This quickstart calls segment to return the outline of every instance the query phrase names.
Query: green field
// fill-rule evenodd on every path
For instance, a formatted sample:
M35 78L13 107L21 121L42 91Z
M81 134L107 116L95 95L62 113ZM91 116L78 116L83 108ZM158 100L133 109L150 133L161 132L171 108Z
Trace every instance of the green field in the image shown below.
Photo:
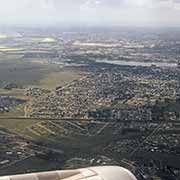
M33 63L32 61L18 60L11 60L6 61L0 61L0 86L1 88L4 84L11 83L15 83L19 86L21 87L38 86L50 89L54 88L57 86L61 86L81 77L78 72L73 71L64 69L61 67L54 65L38 63Z
M38 157L32 157L12 165L6 169L0 169L0 174L2 175L6 174L23 173L27 172L51 170L68 168L66 161L67 161L75 157L84 157L86 158L95 157L99 155L107 155L103 152L103 148L107 144L112 141L112 134L114 130L111 126L107 127L106 131L98 135L90 136L87 134L82 135L78 134L76 129L74 129L74 132L70 133L65 136L62 134L61 129L57 130L55 135L51 134L48 129L44 135L43 128L38 127L36 124L43 121L39 120L28 120L30 119L25 120L11 119L6 120L0 119L0 123L3 127L8 129L13 132L21 136L31 140L36 140L34 141L45 143L47 147L59 150L65 152L62 156L65 160L58 162L51 160L42 159ZM41 135L37 135L32 132L28 131L28 127L37 126ZM77 168L82 166L78 165L77 164ZM97 127L97 132L99 129ZM38 129L35 130L38 132Z

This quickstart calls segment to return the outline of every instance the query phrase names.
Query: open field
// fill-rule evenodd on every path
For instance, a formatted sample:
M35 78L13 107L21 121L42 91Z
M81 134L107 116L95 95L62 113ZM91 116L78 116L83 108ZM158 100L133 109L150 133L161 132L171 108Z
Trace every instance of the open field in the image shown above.
M73 81L74 80L78 79L82 77L83 76L78 73L78 72L67 70L69 71L63 70L61 71L59 71L51 73L46 76L45 77L44 79L40 80L40 87L47 89L51 89L50 90L55 88L59 86L63 86Z
M54 88L57 86L62 86L76 79L80 78L80 76L78 72L76 72L68 70L67 71L62 68L58 67L59 66L45 64L28 62L22 61L18 61L14 60L16 61L1 61L0 64L0 87L4 87L4 84L11 83L15 83L20 87L39 86L45 88Z
M37 122L32 120L24 121L20 120L6 119L7 120L0 119L0 126L5 128L11 131L18 133L22 133L25 129L26 128L30 126L34 123Z
M28 120L8 119L0 119L0 123L2 127L9 129L9 131L18 134L23 137L33 140L37 142L45 144L51 149L61 150L65 153L58 157L58 162L51 160L42 159L38 157L31 157L27 159L23 160L12 165L5 169L0 169L0 174L4 175L5 174L22 173L26 172L41 171L66 168L65 165L66 160L76 157L93 157L99 155L99 151L103 155L104 153L102 147L112 140L111 133L112 135L113 128L107 126L106 132L102 132L99 136L90 136L85 132L84 134L79 132L81 131L80 126L74 124L73 127L67 126L66 125L70 125L69 122L59 122L55 123L56 129L55 135L52 131L51 127L48 126L50 122L47 125L43 120L36 121L38 120L32 120L26 119ZM98 125L92 124L94 130L97 131L102 128L102 125ZM67 134L65 135L62 129L66 130L64 129L67 128ZM89 129L89 132L93 133L92 129ZM82 127L87 128L85 124ZM29 129L34 130L29 132ZM62 162L60 161L62 157Z
M47 66L40 65L28 63L6 62L1 62L0 65L0 86L3 86L3 84L8 83L15 83L19 86L23 86L36 85L40 79L41 79L45 76L44 75L54 71L54 68Z

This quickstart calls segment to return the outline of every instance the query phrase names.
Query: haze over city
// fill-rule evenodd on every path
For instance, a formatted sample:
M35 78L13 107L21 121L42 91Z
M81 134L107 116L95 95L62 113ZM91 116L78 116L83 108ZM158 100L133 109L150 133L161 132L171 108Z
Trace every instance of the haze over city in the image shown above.
M0 0L0 25L18 25L33 26L76 25L95 25L101 26L105 25L110 26L164 26L179 26L180 24L179 18L180 14L180 0L12 0Z

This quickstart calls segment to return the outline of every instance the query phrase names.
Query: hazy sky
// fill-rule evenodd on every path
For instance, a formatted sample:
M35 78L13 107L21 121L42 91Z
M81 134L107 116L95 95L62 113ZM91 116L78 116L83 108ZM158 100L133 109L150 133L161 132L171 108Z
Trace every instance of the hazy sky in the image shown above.
M174 26L180 26L180 0L0 0L0 25L12 25L16 24L25 25L54 25L63 24L68 25L73 24L77 25L81 24L90 25L115 25L119 26L123 25L140 26L152 25L159 26L157 25Z

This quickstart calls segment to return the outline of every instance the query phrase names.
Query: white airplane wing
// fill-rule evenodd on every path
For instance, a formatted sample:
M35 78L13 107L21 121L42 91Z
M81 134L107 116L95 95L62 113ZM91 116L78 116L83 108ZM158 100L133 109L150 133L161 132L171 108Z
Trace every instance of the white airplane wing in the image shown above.
M124 168L116 166L101 166L99 167L92 167L81 169L72 170L56 171L52 171L39 173L35 173L20 175L8 176L0 177L0 180L137 180L133 174L131 172Z

